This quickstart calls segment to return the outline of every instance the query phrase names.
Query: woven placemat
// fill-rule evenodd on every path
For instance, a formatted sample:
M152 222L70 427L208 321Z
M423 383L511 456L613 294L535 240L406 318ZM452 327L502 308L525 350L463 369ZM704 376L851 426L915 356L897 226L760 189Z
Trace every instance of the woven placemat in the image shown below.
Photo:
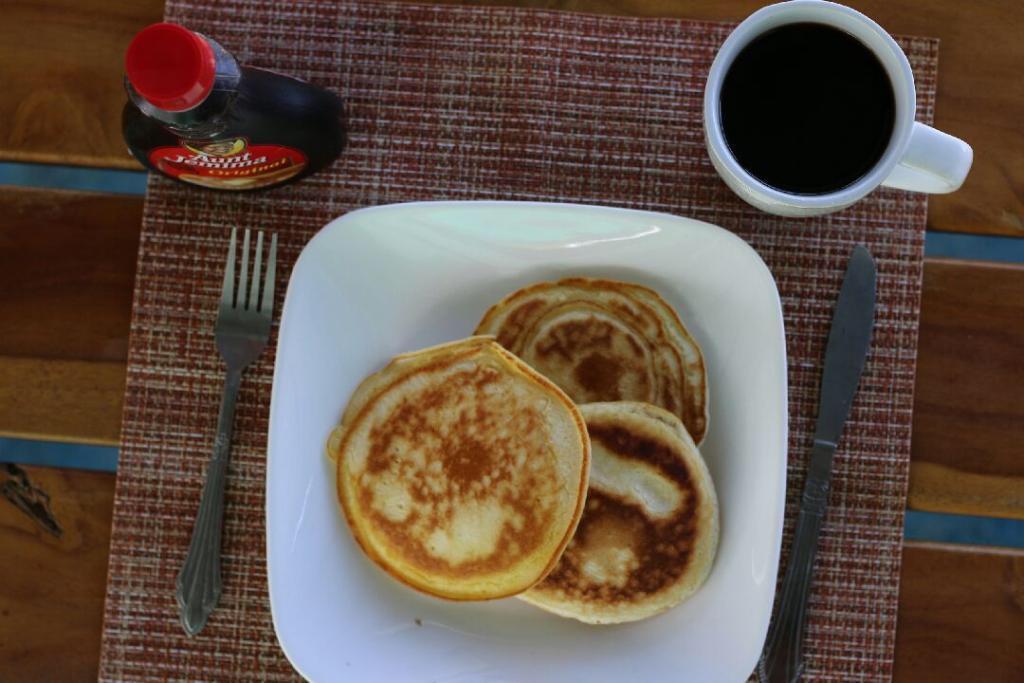
M845 261L854 243L866 243L878 260L879 295L874 345L839 452L811 604L806 650L808 680L885 680L891 677L908 466L925 216L924 197L882 190L847 211L811 220L780 219L762 214L738 200L716 176L704 150L700 116L704 77L731 25L506 9L352 2L237 0L195 3L169 0L167 17L215 37L245 63L291 73L340 92L348 103L351 146L331 169L294 186L246 196L192 189L156 177L150 180L140 244L100 673L103 680L247 681L296 679L275 639L268 602L264 542L264 460L274 347L245 376L237 414L223 548L225 590L219 609L199 637L188 639L182 632L173 595L175 575L184 558L216 423L223 369L212 340L227 233L231 226L271 228L280 234L280 267L285 277L304 243L326 222L355 207L422 199L558 200L659 210L720 224L747 239L770 265L782 294L789 356L790 446L786 541L788 545L812 432L824 344ZM903 38L918 84L918 119L932 120L938 41Z

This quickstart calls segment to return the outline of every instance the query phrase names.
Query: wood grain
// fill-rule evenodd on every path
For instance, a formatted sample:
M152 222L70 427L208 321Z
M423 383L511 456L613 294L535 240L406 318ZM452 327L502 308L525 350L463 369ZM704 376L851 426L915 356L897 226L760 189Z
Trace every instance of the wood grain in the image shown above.
M142 198L93 193L0 187L0 327L0 433L19 437L115 444L119 438L132 292L141 221Z
M142 27L162 17L162 0L32 0L32 2L0 2L0 62L3 66L4 85L0 92L0 155L1 159L127 168L138 168L121 139L120 112L125 100L121 79L124 50L133 35Z
M1024 679L1024 580L1024 551L949 545L907 543L904 547L896 643L895 682L900 683L961 683L972 681L991 683L1018 683Z
M0 435L22 438L118 446L125 385L126 368L124 361L105 362L6 357L0 355Z
M97 361L124 361L126 357L133 285L140 230L143 199L138 197L0 186L0 293L0 327L0 355Z
M58 539L8 500L0 496L0 616L0 679L7 683L96 681L97 675L114 487L114 474L32 467L23 467L31 483L49 495L52 512L63 531Z
M136 168L120 138L119 113L124 100L120 79L123 50L135 31L161 17L161 0L119 0L113 3L96 0L37 0L0 4L0 58L9 82L0 91L0 159ZM847 0L892 32L940 37L942 44L936 126L967 140L975 149L975 166L962 191L932 199L929 224L933 229L1024 236L1024 151L1024 79L1019 78L1019 66L1024 63L1024 4L997 0L973 1L968 12L956 0L935 0L925 3L908 0ZM767 2L754 0L492 0L485 4L508 4L603 13L738 21Z
M911 481L908 505L915 509L972 514L1024 518L1024 312L1024 267L1016 265L940 260L928 260L925 270L913 428Z

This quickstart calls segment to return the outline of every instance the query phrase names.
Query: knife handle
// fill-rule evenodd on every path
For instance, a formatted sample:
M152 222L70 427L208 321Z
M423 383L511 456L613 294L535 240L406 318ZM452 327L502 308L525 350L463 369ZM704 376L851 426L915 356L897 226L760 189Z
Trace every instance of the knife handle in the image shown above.
M819 535L827 506L830 484L832 460L836 445L826 441L816 440L812 452L790 555L782 586L778 612L769 632L757 671L760 683L793 683L799 680L803 669L802 644L806 611L817 550Z

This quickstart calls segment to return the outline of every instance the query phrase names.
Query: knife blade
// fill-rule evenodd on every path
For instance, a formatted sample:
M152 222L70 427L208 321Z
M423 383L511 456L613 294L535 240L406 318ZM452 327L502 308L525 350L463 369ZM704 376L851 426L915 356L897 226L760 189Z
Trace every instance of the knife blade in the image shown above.
M865 247L858 245L852 252L838 297L827 342L821 382L817 422L791 553L782 586L777 615L771 626L757 668L760 683L793 683L799 680L803 667L802 645L806 608L809 595L820 530L828 502L833 459L843 427L848 417L869 350L875 312L876 270L873 258Z
M852 252L836 305L827 344L821 383L815 441L837 444L849 413L869 349L873 325L876 288L876 270L873 258L865 247L858 245Z

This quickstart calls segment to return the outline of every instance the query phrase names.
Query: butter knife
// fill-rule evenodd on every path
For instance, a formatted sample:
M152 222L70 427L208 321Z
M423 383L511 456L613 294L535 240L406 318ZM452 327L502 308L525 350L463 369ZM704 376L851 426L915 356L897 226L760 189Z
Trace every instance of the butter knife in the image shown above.
M781 591L778 613L769 631L756 672L761 683L792 683L799 680L803 667L802 644L806 611L821 526L828 502L833 459L844 424L847 419L869 349L875 310L876 271L874 260L866 248L858 245L852 252L838 297L826 348L815 434L790 556Z

